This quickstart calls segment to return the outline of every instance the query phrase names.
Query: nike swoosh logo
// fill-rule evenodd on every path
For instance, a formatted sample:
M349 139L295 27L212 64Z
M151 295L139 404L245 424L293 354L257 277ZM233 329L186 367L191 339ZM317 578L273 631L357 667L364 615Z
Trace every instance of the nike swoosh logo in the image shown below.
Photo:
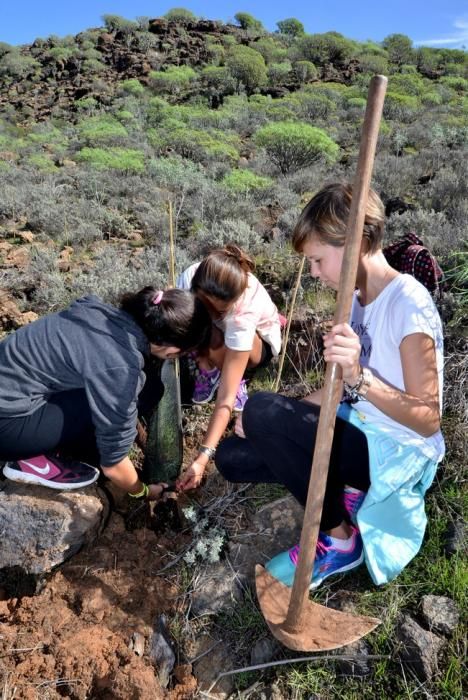
M47 475L50 471L50 466L48 462L45 467L39 467L25 460L21 460L23 462L36 472L40 474Z

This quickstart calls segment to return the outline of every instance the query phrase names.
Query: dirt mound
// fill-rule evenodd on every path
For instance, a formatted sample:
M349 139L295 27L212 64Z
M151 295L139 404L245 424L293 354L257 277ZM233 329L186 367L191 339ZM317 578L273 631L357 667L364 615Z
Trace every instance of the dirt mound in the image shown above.
M174 676L181 680L168 690L162 689L157 679L157 672L146 653L140 657L128 647L133 634L138 633L144 637L146 651L152 636L155 622L164 611L170 621L177 611L177 592L176 587L157 573L167 561L167 556L184 542L184 535L158 536L147 528L128 532L121 516L114 513L105 532L93 547L84 550L58 571L46 582L39 594L33 597L7 598L5 590L0 597L0 673L8 693L2 697L28 700L64 698L79 700L98 698L105 700L157 700L164 697L173 700L193 697L197 683L186 666L176 667Z

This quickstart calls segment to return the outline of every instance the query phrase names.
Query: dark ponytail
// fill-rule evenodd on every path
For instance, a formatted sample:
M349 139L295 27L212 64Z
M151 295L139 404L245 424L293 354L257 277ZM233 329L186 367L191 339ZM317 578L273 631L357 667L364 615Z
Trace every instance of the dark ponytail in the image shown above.
M159 345L179 347L184 352L197 348L203 349L208 345L211 333L211 319L205 307L191 292L178 289L169 289L162 292L149 285L136 293L131 293L123 295L120 302L120 308L133 317L136 323L140 326L150 342Z
M191 288L194 293L201 292L223 301L235 301L243 294L248 284L248 273L255 269L255 264L248 254L238 246L234 244L228 244L223 248L214 250L205 257L198 267L192 280Z

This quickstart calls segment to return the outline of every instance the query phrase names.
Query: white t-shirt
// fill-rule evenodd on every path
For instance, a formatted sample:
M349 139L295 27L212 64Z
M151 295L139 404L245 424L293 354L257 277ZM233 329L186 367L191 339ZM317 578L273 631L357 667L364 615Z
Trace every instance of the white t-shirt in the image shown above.
M254 338L256 333L271 346L273 356L277 356L281 349L281 328L277 309L267 291L253 274L248 273L248 285L245 291L228 312L214 323L223 331L226 347L240 351L250 351L253 346ZM190 290L193 277L200 263L194 263L177 277L177 287Z
M361 340L361 365L369 367L373 373L384 381L400 390L405 390L399 347L404 337L416 333L423 333L434 339L439 385L439 401L442 409L443 375L443 337L441 321L433 301L427 289L412 276L407 274L400 274L387 285L374 301L362 307L356 293L353 301L350 324ZM427 456L437 462L442 459L445 451L444 441L440 430L428 438L424 437L395 421L380 410L369 401L360 398L354 406L364 417L401 443L417 447Z

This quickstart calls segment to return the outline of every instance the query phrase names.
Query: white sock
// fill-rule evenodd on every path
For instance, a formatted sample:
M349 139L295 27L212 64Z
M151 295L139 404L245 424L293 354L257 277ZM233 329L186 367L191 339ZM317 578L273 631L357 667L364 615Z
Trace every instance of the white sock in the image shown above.
M349 493L354 493L359 494L364 493L364 492L356 488L346 485L345 484L344 490Z
M329 536L332 542L333 546L341 550L348 551L352 549L354 545L354 539L352 534L350 537L346 539L337 538Z

